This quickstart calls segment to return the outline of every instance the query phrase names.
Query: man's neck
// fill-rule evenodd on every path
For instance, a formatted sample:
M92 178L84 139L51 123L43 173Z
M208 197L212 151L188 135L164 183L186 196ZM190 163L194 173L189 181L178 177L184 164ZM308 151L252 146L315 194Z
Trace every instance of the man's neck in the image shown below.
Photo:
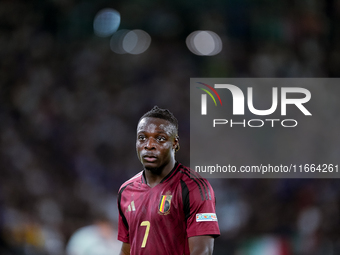
M176 162L177 161L173 160L160 169L151 170L145 169L145 176L148 187L149 186L152 188L161 182L171 171L174 167Z

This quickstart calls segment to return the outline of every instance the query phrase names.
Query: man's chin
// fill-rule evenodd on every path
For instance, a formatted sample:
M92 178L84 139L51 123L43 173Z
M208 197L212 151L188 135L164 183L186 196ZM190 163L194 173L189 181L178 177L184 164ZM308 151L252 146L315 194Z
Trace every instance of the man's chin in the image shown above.
M148 166L144 165L146 166L144 166L145 170L148 170L154 173L155 171L156 173L159 168L158 167Z
M150 171L154 174L157 174L160 170L159 166L155 164L144 164L144 169Z

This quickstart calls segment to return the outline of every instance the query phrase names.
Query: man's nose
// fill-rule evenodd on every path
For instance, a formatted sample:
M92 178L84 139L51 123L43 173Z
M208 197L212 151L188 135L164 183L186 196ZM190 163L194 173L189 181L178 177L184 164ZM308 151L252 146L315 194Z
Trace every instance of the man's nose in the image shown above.
M150 138L146 141L145 145L145 149L151 149L155 147L154 144L155 142L153 138Z

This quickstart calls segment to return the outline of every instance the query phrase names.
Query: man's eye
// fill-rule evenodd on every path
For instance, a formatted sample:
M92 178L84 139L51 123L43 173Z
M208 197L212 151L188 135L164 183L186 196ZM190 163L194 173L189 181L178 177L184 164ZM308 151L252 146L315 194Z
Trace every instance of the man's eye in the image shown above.
M142 140L141 141L145 140L145 136L138 136L138 140Z
M162 136L157 138L159 141L165 141L166 139L166 138Z

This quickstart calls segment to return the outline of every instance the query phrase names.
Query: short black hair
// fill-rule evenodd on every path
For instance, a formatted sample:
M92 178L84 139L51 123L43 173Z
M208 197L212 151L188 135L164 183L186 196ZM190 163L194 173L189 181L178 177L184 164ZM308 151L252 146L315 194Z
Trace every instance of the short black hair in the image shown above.
M178 134L178 122L174 115L167 109L163 109L159 108L156 104L151 110L147 112L140 118L139 123L143 118L148 117L150 117L163 119L168 121L176 127L176 131Z

